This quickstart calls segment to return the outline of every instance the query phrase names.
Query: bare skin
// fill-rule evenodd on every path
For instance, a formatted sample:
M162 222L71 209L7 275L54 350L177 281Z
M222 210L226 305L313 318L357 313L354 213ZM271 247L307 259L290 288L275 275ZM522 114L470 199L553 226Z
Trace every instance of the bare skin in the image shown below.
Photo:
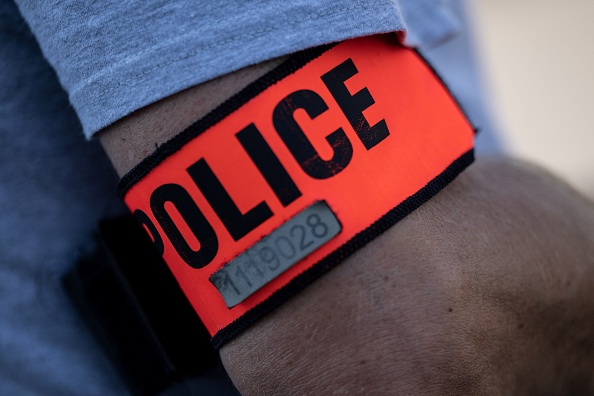
M221 350L223 360L237 386L251 395L353 394L378 395L411 394L541 395L594 394L594 212L591 206L555 180L522 164L496 161L480 161L433 199L277 311L258 323Z
M245 395L321 395L330 394L379 395L409 394L544 395L594 395L594 205L540 169L506 159L479 160L437 196L291 300L243 332L220 350L223 361L237 388ZM100 139L121 176L156 148L278 63L276 59L200 85L141 110L101 132Z
M186 90L139 110L125 118L99 132L100 141L111 160L118 174L122 176L152 152L160 145L169 140L197 120L203 117L237 92L281 63L286 58L278 58L267 62L249 67Z

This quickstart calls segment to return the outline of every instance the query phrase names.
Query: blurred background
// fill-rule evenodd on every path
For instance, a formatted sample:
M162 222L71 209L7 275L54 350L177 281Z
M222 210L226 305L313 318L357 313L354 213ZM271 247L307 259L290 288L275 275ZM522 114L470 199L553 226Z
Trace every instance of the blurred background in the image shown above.
M583 192L594 199L594 46L591 41L594 37L594 0L573 0L564 2L552 0L468 0L468 4L477 38L476 46L480 56L493 117L509 152L516 157L524 158L545 166Z

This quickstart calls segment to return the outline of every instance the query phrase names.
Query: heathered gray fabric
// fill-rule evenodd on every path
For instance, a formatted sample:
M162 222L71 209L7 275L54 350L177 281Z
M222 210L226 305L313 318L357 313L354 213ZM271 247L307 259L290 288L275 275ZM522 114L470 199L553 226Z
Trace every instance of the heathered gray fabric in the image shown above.
M114 194L116 177L96 142L84 142L81 125L52 68L44 59L36 40L11 0L0 1L0 395L125 395L126 390L61 289L60 277L80 254L89 250L92 244L92 230L98 219L125 211ZM347 21L334 19L335 25L325 25L332 17L322 15L322 21L290 22L290 34L279 38L276 31L268 31L257 45L248 40L237 46L250 48L239 55L226 55L225 46L213 47L194 58L170 63L161 74L141 74L137 68L152 69L164 62L163 54L174 60L177 46L165 40L165 49L153 49L158 56L124 57L125 48L108 55L114 42L110 35L131 38L119 40L123 47L141 49L134 41L138 31L149 31L150 24L121 23L115 33L108 29L108 21L101 12L85 21L67 23L69 13L76 12L81 2L40 1L19 2L30 18L47 27L36 32L37 37L54 42L56 54L45 54L62 68L70 69L72 86L85 86L85 76L97 76L93 83L107 89L115 84L123 89L94 92L95 85L89 85L75 96L80 106L87 109L82 116L89 133L154 99L160 99L179 89L265 58L271 54L281 54L308 46L308 37L319 37L319 27L333 31L326 39L332 41L359 34L361 23L368 32L385 30L388 17L370 21L354 12L339 14L352 19ZM400 8L410 31L409 39L418 43L446 78L463 103L468 104L471 117L488 132L480 101L475 69L471 66L467 40L456 34L457 26L450 3L439 0L401 0ZM147 10L146 2L92 2L99 12L114 6L151 14L174 6L172 0L163 8ZM219 392L208 393L205 380L194 380L180 385L169 394L223 395ZM164 24L167 15L156 17L159 34L145 39L144 43L167 37L167 30L180 31L175 23ZM201 26L204 37L198 36L196 43L209 42L217 25ZM212 57L208 73L196 67L202 57ZM254 29L253 22L235 28L247 32ZM382 3L385 13L396 10L391 3ZM130 86L126 85L130 76L141 77ZM83 63L90 68L84 72L77 70ZM194 72L200 77L181 81ZM70 53L70 57L60 59L60 52ZM115 58L120 62L110 66L108 61ZM87 24L92 27L86 34L83 27ZM371 9L382 8L374 2ZM271 14L263 9L262 16Z
M186 88L245 66L321 44L369 34L396 31L404 27L396 6L392 0L370 0L353 2L348 0L294 0L288 1L242 0L220 1L176 1L164 0L142 1L106 1L82 2L78 0L17 0L20 9L36 36L45 55L56 71L82 123L84 132L88 136L137 109Z
M354 2L346 0L296 0L283 2L266 0L201 1L177 0L82 2L78 0L17 0L22 13L34 32L46 57L53 66L77 113L87 136L140 108L189 87L252 64L314 46L359 36L403 30L407 24L416 27L410 41L430 45L448 38L455 32L455 24L446 4L440 0L369 0Z
M113 196L114 183L117 179L97 142L85 142L81 134L80 124L51 68L44 60L33 37L12 3L2 1L0 8L0 395L124 395L125 391L105 358L73 309L60 285L60 276L70 267L77 256L90 249L92 228L101 217L123 212L121 205Z

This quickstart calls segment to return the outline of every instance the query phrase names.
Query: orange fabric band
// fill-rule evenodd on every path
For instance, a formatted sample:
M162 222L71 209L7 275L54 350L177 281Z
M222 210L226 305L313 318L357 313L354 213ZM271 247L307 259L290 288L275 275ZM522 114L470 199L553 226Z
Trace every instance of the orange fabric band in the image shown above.
M416 52L403 46L392 35L361 38L299 54L253 84L209 115L172 140L123 178L120 186L127 206L145 226L191 303L219 346L252 322L274 308L437 193L472 161L474 131L454 99L434 72ZM235 259L316 202L323 202L338 221L340 231L312 251L239 302L226 303L216 283L218 272ZM275 268L274 255L289 254L325 232L311 213L302 225L292 226L274 252L251 250L262 260L247 277L239 271L226 287L249 289L249 285L234 284L260 276L260 269Z

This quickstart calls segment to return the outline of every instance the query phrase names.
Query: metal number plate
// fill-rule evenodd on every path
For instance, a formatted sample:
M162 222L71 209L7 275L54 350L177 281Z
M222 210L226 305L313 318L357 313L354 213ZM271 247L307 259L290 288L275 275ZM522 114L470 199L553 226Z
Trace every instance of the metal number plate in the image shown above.
M319 201L308 207L285 223L213 274L210 278L211 283L216 287L222 296L229 309L243 301L262 287L274 279L280 274L339 234L341 226L337 218L325 202Z

